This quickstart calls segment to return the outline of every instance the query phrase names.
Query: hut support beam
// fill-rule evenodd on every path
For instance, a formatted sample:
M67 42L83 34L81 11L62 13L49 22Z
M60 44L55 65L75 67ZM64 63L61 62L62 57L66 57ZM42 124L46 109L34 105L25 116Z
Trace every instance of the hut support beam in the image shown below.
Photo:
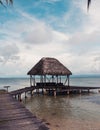
M30 75L30 86L32 86L32 75Z
M34 74L33 80L33 84L35 87L35 76Z
M66 85L68 78L68 77L67 75L64 85Z
M60 84L61 82L61 75L60 77Z
M43 75L40 75L40 83L43 83ZM41 86L42 90L42 95L43 93L43 86ZM39 90L38 88L38 92L39 94Z
M27 98L26 93L25 91L25 100Z
M44 81L45 85L44 86L47 91L46 86L46 75L44 75Z
M52 82L54 82L54 76L52 74Z
M67 75L68 81L68 88L69 86L69 75Z
M56 76L57 78L57 85L58 83L58 75Z
M46 75L44 75L44 81L46 84Z

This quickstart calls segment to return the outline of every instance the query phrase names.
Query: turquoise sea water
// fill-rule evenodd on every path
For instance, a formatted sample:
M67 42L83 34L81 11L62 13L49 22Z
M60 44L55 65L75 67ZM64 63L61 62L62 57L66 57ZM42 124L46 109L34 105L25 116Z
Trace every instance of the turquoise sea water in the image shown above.
M23 101L24 105L35 115L39 118L46 122L52 130L70 130L68 129L73 130L100 130L100 93L97 91L93 91L92 93L71 95L57 96L56 98L53 96L39 95L35 95L35 93L31 99L30 94L26 100L24 98ZM21 88L28 87L30 82L29 78L0 78L0 89L3 89L4 86L11 86L9 89L9 91L15 90ZM70 85L85 86L94 86L92 87L100 86L100 77L74 77L70 79ZM69 126L71 125L67 124L71 122L73 125ZM74 126L80 127L78 129ZM95 127L95 125L98 121L98 125L97 123Z

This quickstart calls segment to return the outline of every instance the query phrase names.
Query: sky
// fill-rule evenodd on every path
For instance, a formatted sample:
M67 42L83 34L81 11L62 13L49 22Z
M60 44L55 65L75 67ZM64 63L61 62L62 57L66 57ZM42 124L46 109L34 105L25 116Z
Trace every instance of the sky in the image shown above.
M52 57L58 59L62 63L70 70L72 71L73 75L82 74L96 74L96 75L100 74L100 0L92 0L89 11L87 11L87 0L14 0L13 6L7 6L7 9L0 5L0 77L18 77L27 76L27 72L43 57Z

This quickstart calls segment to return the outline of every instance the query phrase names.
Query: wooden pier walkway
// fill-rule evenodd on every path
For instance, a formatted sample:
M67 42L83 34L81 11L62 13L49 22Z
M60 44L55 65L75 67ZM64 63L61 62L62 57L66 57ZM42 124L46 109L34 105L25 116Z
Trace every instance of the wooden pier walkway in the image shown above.
M38 117L34 116L33 116L31 112L29 112L29 110L25 108L23 104L14 99L10 94L6 93L4 94L0 94L0 130L47 130L50 128L46 128L48 127L40 120L36 118Z
M91 87L87 86L67 86L60 84L62 85L50 85L52 84L45 86L44 86L42 82L42 85L39 84L35 86L27 87L21 89L15 90L10 92L10 94L20 101L21 101L21 96L24 92L25 94L25 99L27 96L26 95L29 91L32 96L33 91L36 90L37 92L38 93L39 93L39 89L43 90L44 91L50 92L50 91L54 93L55 96L57 92L61 92L61 93L65 92L66 94L75 93L90 92L90 90L100 90L100 87L93 87L89 86ZM44 92L43 93L44 95Z
M26 87L24 88L23 88L16 90L10 92L10 93L13 97L14 95L16 99L21 100L21 96L24 92L25 94L25 99L26 97L26 93L30 92L31 96L32 95L32 91L36 88L32 87Z

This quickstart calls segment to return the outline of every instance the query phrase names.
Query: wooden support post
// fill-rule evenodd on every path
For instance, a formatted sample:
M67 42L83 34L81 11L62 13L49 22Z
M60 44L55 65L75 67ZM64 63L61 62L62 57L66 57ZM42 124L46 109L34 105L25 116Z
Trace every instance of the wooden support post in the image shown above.
M47 94L46 93L45 89L43 89L43 95Z
M18 95L15 96L18 101Z
M48 94L47 93L46 89L42 90L44 91L44 95Z
M90 89L88 89L88 94L90 91Z
M54 82L54 75L52 75L52 82Z
M32 75L30 75L30 86L32 86Z
M22 101L21 97L21 93L20 96L20 103Z
M17 96L17 100L19 100L19 93Z
M50 94L50 88L49 90L49 96Z
M58 83L58 75L56 75L57 79L57 85Z
M68 88L69 86L69 75L67 75L68 81Z
M65 86L68 79L68 76L67 76L65 81L64 84Z
M46 75L44 75L44 81L46 84Z
M25 91L25 100L27 98L26 93Z
M40 82L43 83L43 76L42 74L40 77ZM42 95L43 93L43 89L44 87L42 83L41 89L42 87Z
M60 77L60 84L61 82L61 75Z
M36 89L36 93L39 94L39 89Z
M80 88L79 92L81 95L82 90Z
M16 100L16 96L15 94L15 98Z
M54 97L56 97L56 90L54 90Z
M18 95L18 102L19 100L19 93Z
M44 76L40 75L40 82L43 83L43 77Z
M69 89L67 92L68 96L70 93Z
M32 98L32 89L30 92Z
M46 90L46 75L44 75L44 84L45 82L44 87Z
M42 94L44 94L43 90L43 86L42 89Z
M21 94L18 94L18 101L22 102L20 101L22 101L21 98Z
M33 84L35 87L35 74L33 80Z

